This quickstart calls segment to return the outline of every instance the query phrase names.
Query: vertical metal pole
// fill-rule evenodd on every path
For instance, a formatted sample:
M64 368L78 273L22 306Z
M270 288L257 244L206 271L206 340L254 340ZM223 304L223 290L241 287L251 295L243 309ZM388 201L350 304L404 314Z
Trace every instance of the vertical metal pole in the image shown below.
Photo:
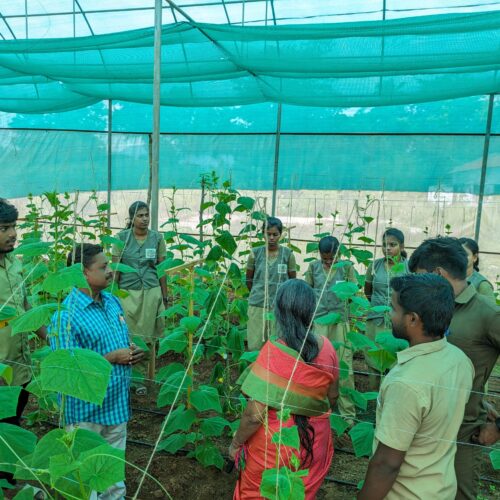
M107 203L108 206L107 211L107 227L110 228L111 224L111 204L112 182L112 132L113 128L112 121L112 101L110 98L108 101L108 132L107 136L108 140L107 147Z
M490 94L489 97L488 112L487 116L485 136L484 141L482 163L480 180L478 204L475 228L475 238L476 242L479 242L480 229L482 213L487 167L489 151L490 138L494 104L495 94Z
M25 0L25 38L27 39L29 38L28 17L28 0Z
M386 0L383 0L383 4L382 9L383 7L382 14L382 19L385 20L386 18Z
M276 202L277 194L278 174L279 160L280 146L281 125L282 109L282 104L280 103L278 104L277 119L277 124L275 140L275 145L274 168L273 180L272 203L272 216L274 217L276 213Z
M158 230L159 191L159 175L160 133L160 102L161 80L161 53L162 31L162 0L155 0L154 48L154 68L153 91L153 113L152 146L151 179L150 187L151 193L151 226L153 230Z

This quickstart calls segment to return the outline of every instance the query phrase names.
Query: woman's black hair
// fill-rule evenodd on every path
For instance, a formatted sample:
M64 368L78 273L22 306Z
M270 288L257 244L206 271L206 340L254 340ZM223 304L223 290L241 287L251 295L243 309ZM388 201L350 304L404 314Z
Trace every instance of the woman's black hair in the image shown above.
M305 281L297 279L291 279L282 284L277 292L274 310L279 336L285 341L286 345L298 352L302 350L301 355L306 363L310 363L319 355L319 344L311 329L312 322L316 306L316 298L313 290ZM298 429L301 445L305 451L304 466L309 466L313 459L313 448L315 436L314 428L310 425L308 417L300 415L294 415L294 419Z
M404 245L405 240L404 233L400 230L396 228L389 228L383 233L383 237L382 239L384 242L387 236L391 236L395 238L399 243L400 245ZM402 249L400 253L402 257L406 259L408 256L406 250Z
M129 220L126 226L126 229L130 229L132 227L134 218L135 218L138 211L145 208L149 211L149 207L146 202L140 201L135 201L135 202L131 204L128 210L129 214Z
M318 244L319 252L323 254L331 253L336 254L340 244L338 239L333 236L326 236L321 239Z
M279 218L275 217L267 217L267 218L263 225L263 233L264 233L269 229L273 227L276 227L281 235L283 231L283 224L281 220Z
M473 267L475 271L479 272L479 247L477 243L474 239L463 237L458 239L459 243L466 247L473 255L477 257L477 260L473 263Z

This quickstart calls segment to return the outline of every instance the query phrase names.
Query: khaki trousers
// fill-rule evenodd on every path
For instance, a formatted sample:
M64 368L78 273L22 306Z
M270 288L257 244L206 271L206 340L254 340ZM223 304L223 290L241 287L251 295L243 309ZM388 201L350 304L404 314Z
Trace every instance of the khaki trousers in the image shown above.
M457 488L456 500L476 500L478 492L480 479L481 459L482 461L481 447L472 445L462 444L458 444L455 459L455 471L457 479ZM467 439L458 439L464 442L470 441L470 437Z
M270 309L249 305L248 310L247 337L247 347L249 351L259 350L269 338L269 336L274 334L275 330L274 321L272 321L265 319L268 313L272 312Z
M347 343L346 335L349 330L347 322L338 324L324 325L315 325L314 330L316 334L327 337L330 341L335 342ZM339 388L346 388L355 389L353 370L353 355L352 350L342 346L337 349L337 353L339 364L343 361L347 364L349 369L347 378L339 378ZM337 403L338 409L341 416L352 423L356 417L356 408L350 397L340 394Z

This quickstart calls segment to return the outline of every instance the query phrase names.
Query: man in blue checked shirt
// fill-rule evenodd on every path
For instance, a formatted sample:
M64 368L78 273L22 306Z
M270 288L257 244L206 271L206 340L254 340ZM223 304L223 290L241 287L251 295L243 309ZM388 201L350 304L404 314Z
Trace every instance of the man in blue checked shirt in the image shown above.
M68 256L68 266L78 263L83 263L83 271L90 289L73 289L63 303L65 307L58 320L57 314L52 318L51 333L56 333L58 321L60 325L58 335L49 335L52 349L64 349L81 348L90 349L104 356L112 365L112 371L106 394L101 406L68 396L65 401L64 415L67 432L77 427L98 433L113 447L125 450L127 427L127 423L130 418L129 393L132 366L143 359L144 351L129 342L129 334L120 302L112 294L102 291L108 287L112 279L112 271L100 245L84 244L76 247L74 254ZM124 498L126 491L124 481L112 486L97 498L108 500Z

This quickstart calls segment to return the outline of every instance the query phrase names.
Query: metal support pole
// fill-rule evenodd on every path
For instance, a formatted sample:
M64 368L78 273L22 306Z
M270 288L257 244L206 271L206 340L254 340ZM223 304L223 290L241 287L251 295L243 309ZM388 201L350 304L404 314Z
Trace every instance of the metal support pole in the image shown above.
M108 204L107 213L107 227L110 228L111 224L111 204L112 182L112 132L113 128L112 121L112 101L110 98L108 101L108 121L107 140L108 138L107 147L107 206Z
M153 230L158 230L159 191L159 168L160 140L160 120L161 60L162 24L162 0L155 0L154 48L154 68L153 91L153 113L152 146L151 179L150 187L151 193L151 226Z
M281 126L282 108L282 104L280 103L278 104L277 119L277 124L275 140L275 150L274 165L272 199L272 216L274 217L276 213L276 204L277 192L278 176L279 158L280 148Z
M382 19L385 20L386 18L386 0L383 0L382 13Z
M484 194L488 160L490 139L495 94L490 94L489 97L488 112L487 117L483 151L482 163L480 180L478 204L475 228L475 238L476 242L479 242L480 229L482 213Z

